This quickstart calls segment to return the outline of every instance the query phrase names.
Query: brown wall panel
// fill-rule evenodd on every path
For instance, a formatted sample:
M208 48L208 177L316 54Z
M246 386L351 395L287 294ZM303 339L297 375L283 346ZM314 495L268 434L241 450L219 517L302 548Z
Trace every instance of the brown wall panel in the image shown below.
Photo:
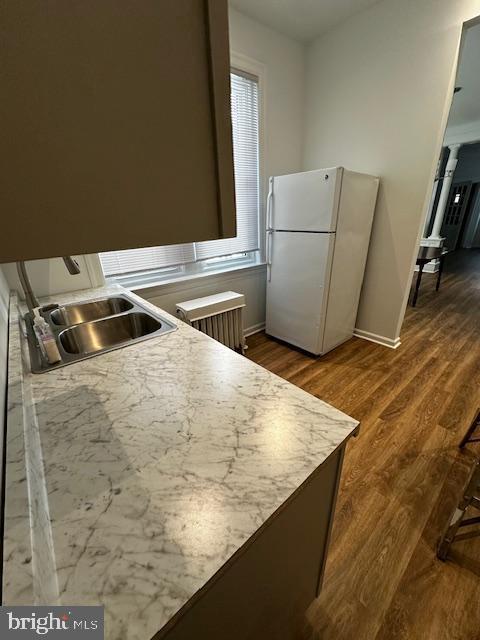
M68 0L6 0L0 7L0 114L1 128L0 161L2 238L0 242L0 262L215 238L235 234L229 95L228 31L226 2L219 0L213 21L208 1L200 0ZM212 66L212 50L217 52ZM224 168L219 176L218 163Z

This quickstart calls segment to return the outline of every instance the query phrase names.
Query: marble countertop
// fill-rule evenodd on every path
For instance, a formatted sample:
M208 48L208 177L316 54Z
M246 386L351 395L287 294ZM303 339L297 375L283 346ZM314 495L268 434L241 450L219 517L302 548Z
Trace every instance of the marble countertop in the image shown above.
M176 331L39 375L28 373L28 354L20 326L15 293L11 301L10 327L3 594L5 604L104 604L107 640L145 640L155 634L228 560L356 428L358 422L160 310L161 314L179 326ZM92 299L119 289L108 287L55 296L57 302ZM142 304L159 313L159 309L141 300Z

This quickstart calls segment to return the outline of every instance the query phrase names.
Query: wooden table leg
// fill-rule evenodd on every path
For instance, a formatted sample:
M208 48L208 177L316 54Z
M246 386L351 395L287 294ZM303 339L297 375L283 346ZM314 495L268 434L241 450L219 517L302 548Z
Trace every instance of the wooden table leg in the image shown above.
M440 286L441 278L443 270L445 256L443 254L439 259L439 269L437 279L436 287L436 291L438 291Z
M423 272L424 264L420 262L419 267L419 271L418 271L416 283L412 303L412 307L415 307L416 305L419 290Z

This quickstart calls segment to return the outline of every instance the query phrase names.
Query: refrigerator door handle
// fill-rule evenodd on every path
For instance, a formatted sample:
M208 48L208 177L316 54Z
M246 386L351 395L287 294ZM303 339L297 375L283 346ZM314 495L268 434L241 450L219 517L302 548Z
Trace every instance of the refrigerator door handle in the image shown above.
M267 281L270 282L271 280L272 253L273 237L273 232L270 228L267 232L267 245L266 249L267 249L266 253L267 253L266 257L267 261Z
M266 227L267 231L273 228L273 211L272 207L273 191L273 180L272 176L269 180L269 191L267 196L266 213Z

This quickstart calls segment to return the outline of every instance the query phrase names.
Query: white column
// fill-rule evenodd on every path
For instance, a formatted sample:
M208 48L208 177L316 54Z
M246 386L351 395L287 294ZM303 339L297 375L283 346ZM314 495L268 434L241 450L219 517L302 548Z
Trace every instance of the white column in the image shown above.
M445 213L454 172L458 162L458 152L461 146L460 144L449 145L450 152L446 167L445 174L439 199L435 215L434 223L431 234L428 239L430 241L434 241L440 243L436 246L441 246L441 242L443 242L443 238L440 237L441 230Z

